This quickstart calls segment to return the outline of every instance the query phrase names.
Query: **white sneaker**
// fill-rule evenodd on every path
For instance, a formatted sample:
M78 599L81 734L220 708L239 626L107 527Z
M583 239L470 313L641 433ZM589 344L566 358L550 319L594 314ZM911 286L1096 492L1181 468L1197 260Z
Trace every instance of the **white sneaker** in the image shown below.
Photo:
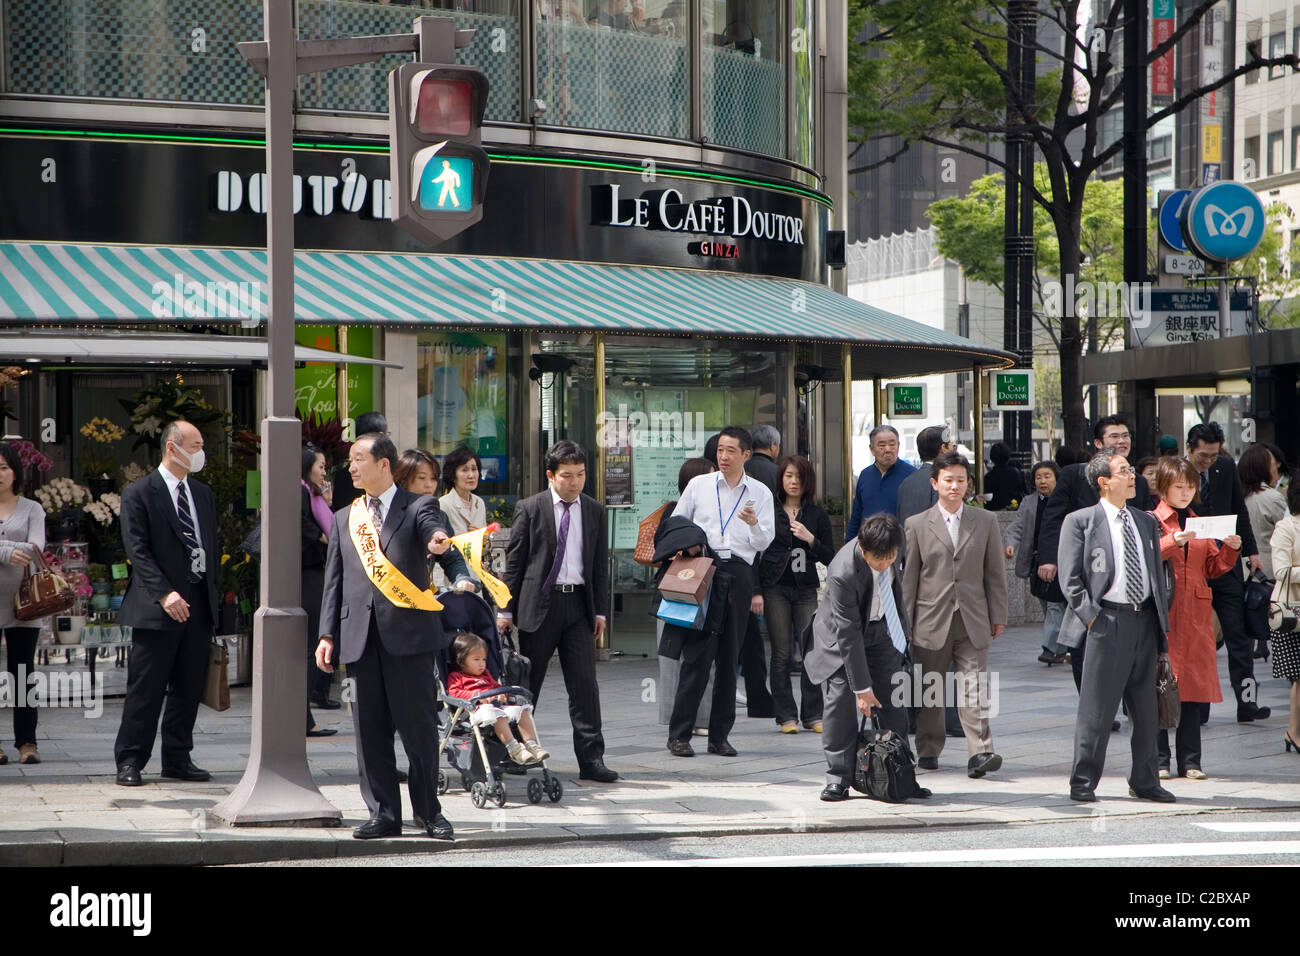
M532 758L532 762L540 762L550 758L551 755L535 740L525 742L524 747L531 752Z
M533 757L532 753L522 744L517 741L512 741L507 747L510 758L517 764L521 765L526 764L532 761Z
M744 693L738 689L735 698L735 703L738 705L747 705L747 699Z

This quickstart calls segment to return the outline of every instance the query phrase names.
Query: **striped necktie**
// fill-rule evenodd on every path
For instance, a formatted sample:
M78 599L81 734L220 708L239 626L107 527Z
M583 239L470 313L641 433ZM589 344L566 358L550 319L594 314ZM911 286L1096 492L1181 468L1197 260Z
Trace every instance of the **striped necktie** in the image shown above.
M1128 601L1135 605L1142 603L1144 590L1143 586L1141 565L1136 537L1128 511L1124 509L1119 512L1123 531L1125 567L1125 590Z
M191 581L197 581L202 579L205 569L202 557L202 548L198 537L186 487L186 483L182 481L177 485L177 511L184 538L191 551L191 564L189 573Z
M900 619L895 602L889 570L876 572L876 582L882 611L882 615L886 622L887 628L891 642L901 655L906 653L906 641Z
M372 496L368 500L369 507L372 517L376 535L382 531L383 518L381 498Z

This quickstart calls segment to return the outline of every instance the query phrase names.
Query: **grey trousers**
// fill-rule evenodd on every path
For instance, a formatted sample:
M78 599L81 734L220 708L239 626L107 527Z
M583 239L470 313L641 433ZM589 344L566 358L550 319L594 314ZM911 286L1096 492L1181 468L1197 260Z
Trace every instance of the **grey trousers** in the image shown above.
M1132 766L1128 782L1135 791L1146 791L1159 785L1157 755L1158 716L1156 694L1156 666L1159 643L1159 621L1150 601L1140 612L1102 608L1087 636L1087 647L1080 687L1074 746L1074 761L1070 781L1071 788L1095 790L1103 770L1111 727L1120 699L1126 704L1131 723Z

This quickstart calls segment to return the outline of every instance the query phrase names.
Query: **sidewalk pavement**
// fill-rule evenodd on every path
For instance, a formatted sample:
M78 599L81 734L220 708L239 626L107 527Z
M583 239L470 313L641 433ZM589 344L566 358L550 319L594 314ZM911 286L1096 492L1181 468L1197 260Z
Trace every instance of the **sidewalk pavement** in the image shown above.
M997 677L999 711L992 721L995 746L1006 762L1001 770L979 781L967 778L965 742L950 738L937 771L919 775L934 797L893 806L859 797L836 805L818 801L826 770L817 734L780 735L773 720L738 717L731 741L741 754L731 759L705 755L704 740L696 737L696 758L675 758L666 751L667 729L657 723L657 660L617 658L599 666L608 763L623 779L607 786L578 780L558 662L551 666L536 720L565 791L559 803L528 804L522 777L507 777L508 805L477 810L456 783L443 801L444 813L456 828L456 847L485 847L542 842L839 830L859 830L1087 821L1096 829L1106 817L1300 808L1300 758L1283 752L1288 686L1257 660L1262 702L1274 712L1268 721L1238 725L1232 699L1215 706L1202 735L1206 781L1167 781L1180 802L1165 806L1129 798L1125 779L1129 768L1128 723L1113 738L1097 804L1081 805L1067 799L1076 694L1068 665L1047 668L1037 662L1039 626L1012 628L992 645L990 668ZM38 734L43 764L19 767L9 742L8 717L0 715L11 763L0 768L0 865L69 865L214 864L435 851L448 847L415 835L364 842L350 835L367 816L358 785L350 718L345 711L315 711L319 723L340 729L339 736L307 740L309 764L324 796L344 813L343 828L227 827L207 812L240 781L249 750L251 693L237 687L230 710L219 714L200 706L194 760L214 774L207 785L158 780L157 753L145 771L145 787L129 789L115 785L112 748L121 713L121 700L108 700L95 720L74 709L42 710ZM1222 684L1227 687L1226 659L1220 654Z

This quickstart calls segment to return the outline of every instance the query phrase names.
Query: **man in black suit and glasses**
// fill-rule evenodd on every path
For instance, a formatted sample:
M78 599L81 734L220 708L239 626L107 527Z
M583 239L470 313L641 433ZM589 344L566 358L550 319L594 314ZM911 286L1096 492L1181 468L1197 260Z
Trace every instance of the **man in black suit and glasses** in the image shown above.
M1200 516L1237 515L1236 533L1242 538L1242 555L1247 558L1252 573L1262 567L1236 466L1231 458L1221 455L1225 436L1219 424L1212 422L1193 425L1187 436L1187 453L1189 461L1200 475L1199 502L1195 510ZM1259 706L1257 696L1258 686L1253 675L1253 644L1244 620L1244 582L1239 565L1230 572L1209 580L1214 611L1218 615L1228 656L1229 672L1233 692L1237 700L1237 720L1242 723L1269 718L1271 708ZM1208 705L1204 705L1203 716L1208 713Z
M211 490L191 477L201 472L205 459L203 436L193 424L178 419L162 431L163 460L159 469L127 487L122 496L120 513L123 543L133 571L117 620L131 626L133 647L129 661L126 699L115 747L118 785L141 786L141 772L150 757L162 711L162 776L189 781L207 781L211 775L192 762L193 728L207 672L211 639L218 621L217 584L220 565L216 514Z
M355 688L353 707L359 777L370 819L352 834L360 840L401 835L402 826L401 800L393 737L399 731L410 762L409 790L415 824L435 840L452 841L453 829L442 813L437 795L438 743L435 656L445 644L440 619L429 588L428 554L444 555L451 544L447 524L435 497L414 495L394 483L392 473L398 451L386 435L370 434L359 437L350 447L350 477L364 495L335 515L327 552L316 662L328 674L338 662L346 664Z
M557 650L568 696L574 744L581 779L612 783L619 776L603 764L604 744L596 668L596 643L605 629L609 598L607 521L605 507L581 492L586 482L586 456L581 446L564 439L549 448L544 459L549 489L517 503L511 530L504 581L512 595L510 605L498 615L498 629L518 628L520 651L531 659L531 693L537 702L551 657Z

